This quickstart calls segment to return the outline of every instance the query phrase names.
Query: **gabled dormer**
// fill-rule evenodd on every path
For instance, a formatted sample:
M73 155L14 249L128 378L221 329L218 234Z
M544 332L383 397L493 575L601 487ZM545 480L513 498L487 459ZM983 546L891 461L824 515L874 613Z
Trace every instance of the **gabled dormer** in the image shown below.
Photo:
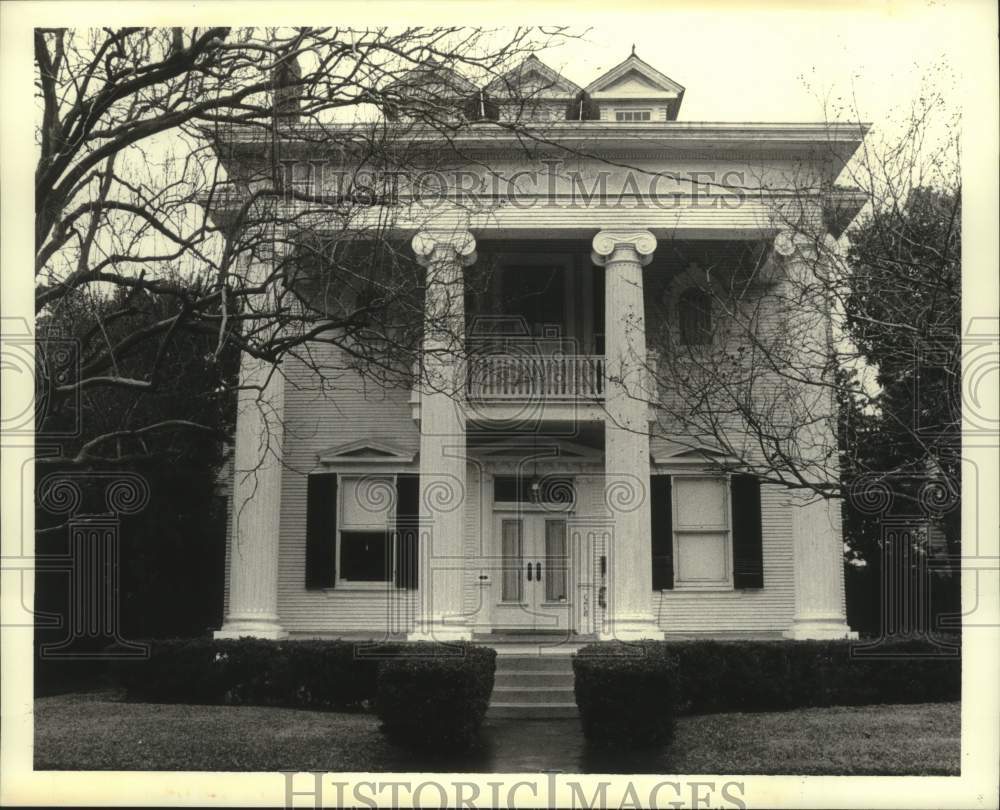
M583 92L581 88L532 54L516 67L491 81L483 90L484 99L495 103L502 120L530 119L565 120L567 107Z
M585 92L600 108L601 120L626 123L640 123L646 121L671 121L676 120L685 91L684 87L649 65L637 56L634 52L625 60L605 73L585 88Z
M470 100L478 94L478 90L473 83L445 64L432 58L428 58L403 74L382 90L385 116L391 120L406 118L438 120L456 118L464 114L464 109Z

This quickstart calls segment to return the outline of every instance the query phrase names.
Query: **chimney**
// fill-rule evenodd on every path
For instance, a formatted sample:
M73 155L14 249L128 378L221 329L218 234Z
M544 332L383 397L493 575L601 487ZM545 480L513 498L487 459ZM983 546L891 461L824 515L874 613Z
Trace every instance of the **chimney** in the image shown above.
M274 106L274 112L277 118L289 123L297 122L300 116L303 91L301 85L296 84L301 78L301 69L297 61L293 56L282 60L273 68L272 75Z

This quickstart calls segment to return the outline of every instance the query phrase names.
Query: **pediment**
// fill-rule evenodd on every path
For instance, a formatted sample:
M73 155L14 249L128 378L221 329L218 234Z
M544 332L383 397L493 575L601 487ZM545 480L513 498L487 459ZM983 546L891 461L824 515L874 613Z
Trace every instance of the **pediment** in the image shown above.
M484 89L485 93L495 98L515 98L528 99L553 98L562 99L574 97L581 92L582 88L543 62L532 54L518 66L490 82Z
M651 459L654 464L673 464L682 463L703 464L707 462L722 462L731 460L731 456L721 449L700 443L688 444L671 443L668 447L656 452L651 452Z
M586 87L586 92L595 99L681 99L686 88L653 68L633 54L623 62L608 71Z
M368 439L360 439L347 443L328 448L317 453L317 459L319 464L354 463L411 463L415 458L416 453L385 442Z

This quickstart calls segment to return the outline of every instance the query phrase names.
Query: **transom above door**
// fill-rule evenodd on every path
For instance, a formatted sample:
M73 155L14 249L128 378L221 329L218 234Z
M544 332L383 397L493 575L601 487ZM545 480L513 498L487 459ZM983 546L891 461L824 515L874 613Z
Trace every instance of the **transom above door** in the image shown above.
M544 513L511 513L497 512L494 536L497 540L500 569L493 582L494 609L493 614L493 629L513 629L558 631L571 629L571 554L565 517Z

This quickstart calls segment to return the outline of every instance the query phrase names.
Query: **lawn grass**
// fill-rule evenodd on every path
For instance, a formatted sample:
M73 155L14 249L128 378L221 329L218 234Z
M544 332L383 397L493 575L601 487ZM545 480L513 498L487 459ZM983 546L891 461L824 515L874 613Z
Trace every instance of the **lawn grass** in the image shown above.
M678 720L675 738L665 752L650 753L651 761L642 762L643 772L700 774L719 773L789 775L958 775L960 771L960 702L951 703L808 708L783 712L753 713L728 713L683 717ZM622 772L622 762L611 762L613 772Z
M108 692L43 697L35 700L35 768L41 770L379 771L478 771L511 772L546 769L570 772L899 775L958 774L960 757L960 703L820 708L757 714L734 713L684 717L678 721L675 741L667 748L615 757L586 747L577 720L536 721L494 720L487 723L483 750L458 760L436 761L418 757L385 742L376 716L276 708L130 703Z

